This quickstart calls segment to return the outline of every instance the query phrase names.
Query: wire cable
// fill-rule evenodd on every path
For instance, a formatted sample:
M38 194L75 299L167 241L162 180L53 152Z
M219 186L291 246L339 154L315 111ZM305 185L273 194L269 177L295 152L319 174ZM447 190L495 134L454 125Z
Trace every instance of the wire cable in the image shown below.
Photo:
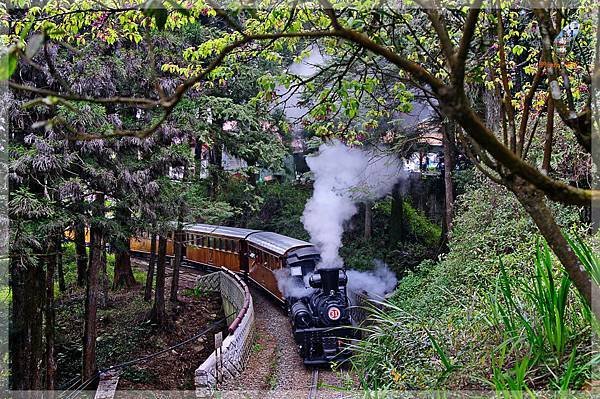
M102 374L107 372L124 368L134 364L143 362L167 352L185 345L201 337L232 316L236 314L236 312L234 312L214 322L193 336L183 341L154 353L144 356L99 370L87 380L81 384L80 384L78 388L65 397L65 399L71 399L75 397L94 381ZM64 390L59 396L60 396L69 390Z

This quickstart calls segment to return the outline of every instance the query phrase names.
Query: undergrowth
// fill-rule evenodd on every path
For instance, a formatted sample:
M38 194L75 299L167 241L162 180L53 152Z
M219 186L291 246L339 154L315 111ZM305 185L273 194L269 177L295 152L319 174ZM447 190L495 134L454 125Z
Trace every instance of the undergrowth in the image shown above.
M427 260L403 277L391 300L374 309L369 324L364 327L365 338L358 343L351 363L364 388L380 390L497 390L503 396L517 397L541 390L563 391L583 388L598 377L592 375L592 365L599 365L600 357L590 352L590 338L593 330L599 331L597 322L557 260L540 237L531 221L504 189L496 187L480 187L468 191L460 200L449 245L451 252L438 260ZM557 209L559 224L565 227L573 249L595 280L600 276L600 261L589 243L589 236L583 239L580 231L569 228L578 224L576 213L568 209Z

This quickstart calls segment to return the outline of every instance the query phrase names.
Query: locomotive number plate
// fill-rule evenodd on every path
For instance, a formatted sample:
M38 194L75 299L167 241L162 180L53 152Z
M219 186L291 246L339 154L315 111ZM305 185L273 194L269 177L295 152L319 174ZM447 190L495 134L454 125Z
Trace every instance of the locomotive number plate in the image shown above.
M336 307L332 307L328 309L328 315L329 319L334 321L339 319L341 317L341 313L339 309Z

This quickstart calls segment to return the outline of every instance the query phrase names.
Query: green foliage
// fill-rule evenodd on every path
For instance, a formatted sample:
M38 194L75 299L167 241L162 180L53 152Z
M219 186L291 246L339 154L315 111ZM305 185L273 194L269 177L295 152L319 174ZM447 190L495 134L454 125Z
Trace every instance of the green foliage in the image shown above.
M143 369L135 366L131 366L126 368L121 376L123 378L129 381L136 383L146 383L151 382L157 378L157 375L153 371L148 369Z
M567 240L573 250L581 261L585 269L589 274L595 283L600 286L600 256L598 255L598 251L594 251L594 249L583 241L580 236L571 237L570 235L566 235Z
M310 188L302 185L290 183L268 183L257 185L256 195L260 196L263 200L259 211L249 218L247 225L250 228L254 228L272 231L285 235L304 240L309 240L308 234L304 229L301 218L304 207L311 194Z
M441 228L430 220L419 210L413 207L409 201L403 201L403 218L402 223L405 230L405 240L390 244L390 235L392 212L392 200L389 196L373 204L373 232L370 240L364 240L362 234L364 226L363 214L361 211L355 218L355 227L346 231L343 237L343 245L341 253L347 267L358 270L370 270L373 266L373 259L380 259L387 263L393 271L400 275L406 271L412 269L422 261L433 256L436 252L440 242Z
M384 310L374 313L368 336L359 345L359 350L352 360L354 369L364 376L363 387L398 389L487 389L491 387L502 390L551 388L556 389L578 389L589 376L593 359L586 348L594 320L547 247L537 245L541 240L533 224L513 198L502 189L489 183L471 180L465 193L459 197L454 225L449 244L450 252L437 261L427 260L403 277L390 303L384 305ZM569 229L577 216L575 208L555 209L560 224ZM592 252L583 239L577 252L582 261L597 265Z
M201 299L207 295L207 291L200 287L196 287L192 288L188 288L184 290L184 295L190 297L197 299Z
M415 241L421 243L427 247L434 247L439 244L441 235L441 227L433 223L425 216L411 205L410 201L404 201L403 205L404 209L406 223L409 231L409 235L412 236Z
M589 376L589 357L584 350L578 351L579 346L585 347L594 322L590 313L583 310L588 306L579 296L570 291L571 282L567 274L553 258L546 244L541 247L537 245L532 276L516 273L509 275L503 266L496 282L496 292L488 297L488 315L490 324L503 340L492 354L492 381L496 389L507 390L522 389L526 387L526 378L530 381L540 373L540 368L552 370L552 385L561 390L579 387ZM586 244L582 243L585 248L589 249Z

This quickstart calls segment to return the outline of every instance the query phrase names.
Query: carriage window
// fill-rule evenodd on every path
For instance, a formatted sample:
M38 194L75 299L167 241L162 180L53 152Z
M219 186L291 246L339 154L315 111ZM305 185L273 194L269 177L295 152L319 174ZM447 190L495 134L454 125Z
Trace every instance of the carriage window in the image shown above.
M230 240L226 239L224 241L224 248L222 248L226 251L230 251Z
M236 240L232 240L231 243L231 251L235 253L237 253L237 245L238 241Z

